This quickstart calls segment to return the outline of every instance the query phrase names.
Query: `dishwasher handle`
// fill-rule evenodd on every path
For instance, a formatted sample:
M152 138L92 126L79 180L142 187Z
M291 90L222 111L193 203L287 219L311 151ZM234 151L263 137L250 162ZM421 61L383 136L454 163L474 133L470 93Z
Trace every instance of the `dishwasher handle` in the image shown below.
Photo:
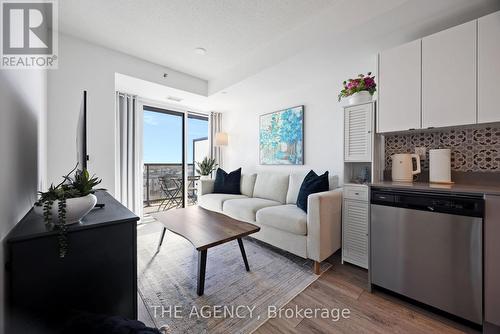
M464 216L477 217L483 218L484 214L484 199L476 196L463 196L465 195L456 196L452 194L442 194L415 192L399 192L379 190L372 190L371 195L371 204L375 204L379 205L405 208L423 211L445 213Z
M392 194L385 193L381 192L372 192L371 199L372 199L372 203L376 202L380 204L393 204L395 199L395 196Z

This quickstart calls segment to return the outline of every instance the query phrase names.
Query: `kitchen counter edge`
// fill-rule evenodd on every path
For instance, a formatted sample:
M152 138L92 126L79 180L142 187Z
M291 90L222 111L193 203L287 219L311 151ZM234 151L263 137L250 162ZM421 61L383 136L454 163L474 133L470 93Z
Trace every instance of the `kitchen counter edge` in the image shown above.
M417 182L413 183L407 182L401 182L384 181L380 182L374 182L369 184L369 187L374 187L392 189L415 191L447 192L454 193L458 193L479 194L500 196L500 187L494 186L471 185L461 184L453 184L449 185L441 184L421 183Z

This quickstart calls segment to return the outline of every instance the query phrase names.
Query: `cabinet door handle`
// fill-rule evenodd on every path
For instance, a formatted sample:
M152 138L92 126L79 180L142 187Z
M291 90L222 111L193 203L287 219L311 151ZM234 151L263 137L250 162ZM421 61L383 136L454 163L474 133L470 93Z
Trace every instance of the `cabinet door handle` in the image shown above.
M434 129L434 127L430 126L432 127L427 127L427 129Z
M359 192L355 192L355 195L359 195Z
M416 129L414 128L409 128L408 130L410 131L414 131Z

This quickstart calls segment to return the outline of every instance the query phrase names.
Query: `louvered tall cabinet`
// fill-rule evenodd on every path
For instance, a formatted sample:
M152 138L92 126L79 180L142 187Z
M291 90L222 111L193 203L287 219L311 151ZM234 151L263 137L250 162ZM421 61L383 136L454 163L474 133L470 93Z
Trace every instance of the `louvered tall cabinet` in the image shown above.
M377 139L374 135L375 113L375 101L361 104L344 107L344 181L342 243L342 263L347 262L368 269L369 194L368 185L372 180L380 178L380 168L374 161L374 156L380 156Z
M346 107L344 111L344 162L370 162L372 159L372 149L373 127L372 114L373 104L369 103Z

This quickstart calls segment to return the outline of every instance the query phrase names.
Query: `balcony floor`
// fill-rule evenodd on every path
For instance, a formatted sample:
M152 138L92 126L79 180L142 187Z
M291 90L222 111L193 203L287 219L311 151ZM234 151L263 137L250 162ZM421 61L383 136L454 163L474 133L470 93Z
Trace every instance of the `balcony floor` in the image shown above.
M156 221L156 219L151 216L151 213L155 213L159 211L159 207L161 203L161 201L154 201L156 202L152 202L150 206L144 206L143 209L143 216L139 224L144 224L151 223ZM177 208L175 206L165 207L166 206L162 204L161 211L165 211L175 209ZM197 203L190 200L189 199L188 204L189 206L194 205Z

